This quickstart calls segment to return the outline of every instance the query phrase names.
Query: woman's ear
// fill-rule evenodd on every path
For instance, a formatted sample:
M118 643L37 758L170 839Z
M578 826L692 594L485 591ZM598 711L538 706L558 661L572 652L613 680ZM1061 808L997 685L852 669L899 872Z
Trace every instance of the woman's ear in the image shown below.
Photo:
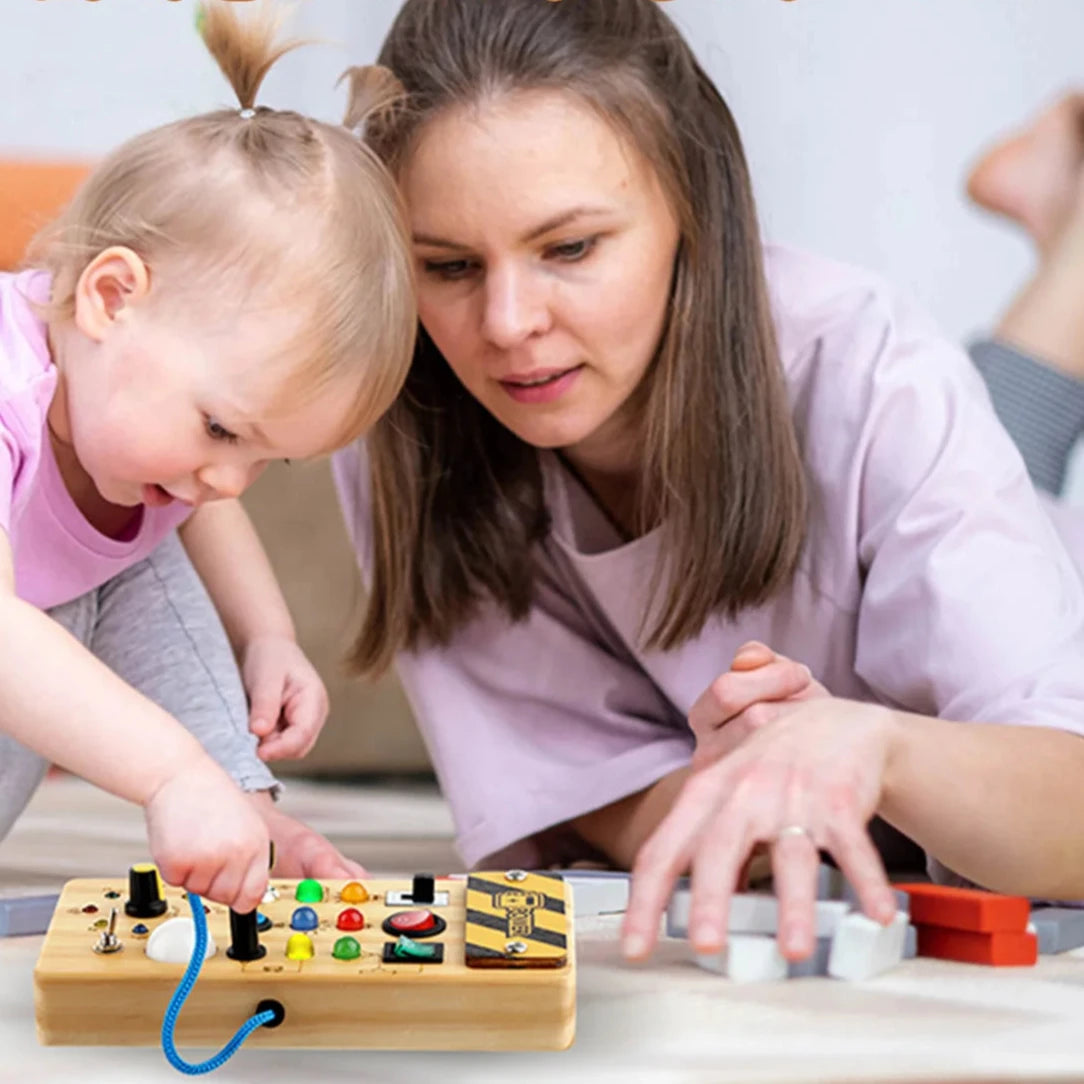
M118 320L122 320L129 309L147 296L150 288L150 272L143 259L127 247L114 246L100 252L84 269L76 285L74 297L75 311L74 321L80 331L94 341L101 342Z

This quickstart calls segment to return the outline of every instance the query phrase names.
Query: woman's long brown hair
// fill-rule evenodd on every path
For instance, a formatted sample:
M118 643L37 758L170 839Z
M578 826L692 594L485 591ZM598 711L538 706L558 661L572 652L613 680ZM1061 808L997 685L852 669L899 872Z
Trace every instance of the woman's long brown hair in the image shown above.
M650 606L642 631L645 646L669 650L698 633L711 614L733 615L770 598L793 574L805 533L805 481L771 322L755 207L739 134L726 104L675 27L652 0L406 0L379 57L406 88L403 106L371 123L367 138L394 171L406 161L423 127L444 111L524 90L557 90L586 102L653 165L681 227L669 314L657 351L637 397L642 403L643 507L662 534ZM502 426L463 388L423 329L403 393L368 438L372 493L373 562L368 603L351 661L361 671L381 671L399 650L448 643L484 600L493 599L513 620L524 618L532 602L537 548L549 531L537 451Z

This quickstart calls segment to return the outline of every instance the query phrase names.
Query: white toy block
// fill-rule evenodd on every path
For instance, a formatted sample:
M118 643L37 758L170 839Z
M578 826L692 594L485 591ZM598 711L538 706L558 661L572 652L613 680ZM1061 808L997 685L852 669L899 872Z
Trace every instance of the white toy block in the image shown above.
M753 893L739 893L731 897L727 929L732 933L774 935L778 927L778 902L775 896ZM817 900L815 906L815 937L831 937L850 908L845 901ZM687 890L678 890L673 894L667 913L667 934L671 937L687 938L691 893Z
M890 924L883 926L859 912L852 912L841 921L833 939L828 965L828 974L833 977L853 981L868 979L880 974L899 964L902 958L907 933L908 917L898 912Z
M1039 954L1048 954L1064 952L1084 945L1084 910L1059 907L1044 907L1032 909L1029 927L1037 934Z
M742 983L778 980L787 977L788 963L780 953L774 937L737 934L728 937L727 947L721 953L705 954L694 954L697 964L705 969L724 974L734 982Z
M630 888L630 875L621 873L609 874L605 877L598 874L609 871L576 871L563 874L563 881L572 888L573 913L577 917L622 913L627 910Z

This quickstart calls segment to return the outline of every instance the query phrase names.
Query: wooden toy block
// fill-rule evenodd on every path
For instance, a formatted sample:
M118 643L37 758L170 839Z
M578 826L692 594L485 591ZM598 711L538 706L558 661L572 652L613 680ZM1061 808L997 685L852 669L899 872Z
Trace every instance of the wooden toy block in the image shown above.
M432 1050L496 1050L565 1049L573 1042L575 1026L575 970L573 918L563 880L550 874L513 871L472 874L465 880L427 879L324 883L272 879L260 911L270 927L258 935L262 957L236 959L230 912L217 904L205 904L208 929L219 950L204 966L178 1018L177 1046L220 1047L265 999L279 1002L286 1012L280 1026L258 1028L245 1042L253 1047ZM164 888L162 913L143 918L125 913L131 880L71 880L62 891L34 973L38 1035L43 1044L108 1045L158 1045L164 1013L185 969L185 963L162 963L146 955L150 935L170 921L190 917L190 905L178 889ZM101 950L113 910L119 950Z
M1000 931L989 933L967 931L920 924L916 924L919 955L970 963L998 966L1030 966L1037 962L1038 946L1036 934L1025 931Z
M1008 932L1025 932L1030 914L1030 903L1026 898L1002 895L981 890L930 884L908 883L894 886L910 896L910 913L913 923L922 926L936 926L979 933Z
M773 935L777 932L778 918L778 902L775 896L753 893L737 893L731 897L727 928L731 933ZM815 937L831 937L850 908L845 901L817 900L815 906ZM691 893L687 890L678 890L673 894L667 913L666 926L668 937L687 938Z
M699 966L724 975L738 983L773 981L785 978L788 973L788 961L780 954L775 937L756 935L734 934L728 937L727 946L719 953L703 954L693 953Z
M1050 954L1064 952L1084 945L1084 910L1072 908L1052 907L1035 908L1031 913L1030 922L1037 936L1039 954Z
M828 964L828 973L831 977L853 981L862 981L876 976L898 965L902 960L908 924L908 916L898 912L886 927L859 912L851 912L841 921L832 941Z

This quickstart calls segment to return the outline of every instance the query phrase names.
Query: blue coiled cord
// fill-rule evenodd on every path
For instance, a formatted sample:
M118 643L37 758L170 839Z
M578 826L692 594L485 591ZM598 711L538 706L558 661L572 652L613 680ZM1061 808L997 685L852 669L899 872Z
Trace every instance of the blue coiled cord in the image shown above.
M174 1042L174 1031L181 1008L192 989L201 969L207 946L207 929L203 903L199 896L189 893L188 898L191 907L195 929L195 942L192 957L167 1009L163 1021L161 1035L162 1047L167 1060L174 1068L187 1075L202 1075L217 1069L232 1057L246 1039L254 1030L275 1020L276 1014L269 1010L258 1013L246 1021L220 1052L205 1061L197 1063L186 1062L177 1052Z

